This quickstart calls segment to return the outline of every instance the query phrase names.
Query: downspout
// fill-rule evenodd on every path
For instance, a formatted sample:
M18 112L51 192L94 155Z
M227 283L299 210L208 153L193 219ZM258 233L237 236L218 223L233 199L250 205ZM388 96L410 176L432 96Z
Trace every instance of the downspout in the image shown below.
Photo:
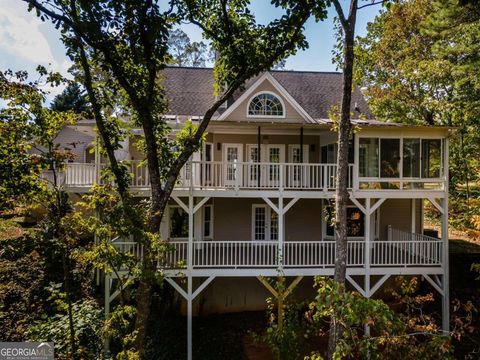
M300 129L300 163L302 163L303 165L304 159L303 149L304 145L304 129L302 126Z

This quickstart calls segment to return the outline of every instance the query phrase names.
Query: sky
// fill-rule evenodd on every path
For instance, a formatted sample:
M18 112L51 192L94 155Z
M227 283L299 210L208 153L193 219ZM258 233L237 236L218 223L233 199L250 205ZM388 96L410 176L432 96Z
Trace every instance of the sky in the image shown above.
M60 40L60 34L49 21L43 22L32 12L27 12L27 5L20 0L0 0L0 70L27 70L30 74L34 73L36 66L40 64L54 71L58 71L65 75L72 64L65 53L65 48ZM335 41L334 37L333 22L334 10L330 8L328 19L317 24L312 18L306 23L305 34L310 47L287 59L285 68L289 70L316 71L335 71L336 69L331 60L333 46ZM265 23L281 15L281 11L270 4L270 0L251 0L251 9L259 23ZM373 20L381 8L378 4L358 11L356 33L360 36L365 35L367 23ZM201 31L195 26L191 24L182 24L181 28L188 34L192 41L202 41ZM51 98L62 90L58 88L52 90ZM345 9L347 0L343 0Z

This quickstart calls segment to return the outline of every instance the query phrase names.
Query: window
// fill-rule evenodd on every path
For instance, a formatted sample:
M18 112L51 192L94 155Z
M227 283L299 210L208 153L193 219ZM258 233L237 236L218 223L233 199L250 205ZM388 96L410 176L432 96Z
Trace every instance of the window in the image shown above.
M188 219L188 213L184 211L181 207L171 206L169 214L170 214L170 238L188 238L188 232L189 228Z
M349 206L347 209L347 237L363 237L365 230L365 221L364 214L357 208L353 206ZM325 232L328 237L335 237L335 230L333 224L333 217L334 215L333 210L333 206L329 205L326 207L327 212L325 221L326 223L326 232Z
M422 169L422 178L438 178L442 172L441 170L442 163L441 156L442 152L440 139L422 139L422 160L423 164Z
M379 142L378 138L359 138L359 177L379 177L379 168L378 164L379 156Z
M403 139L403 177L410 178L418 178L420 175L420 139Z
M274 95L270 93L262 93L255 96L250 102L248 108L248 116L274 117L284 117L284 109L283 104L279 98Z
M189 227L188 220L188 213L178 206L170 206L169 209L169 237L173 239L184 239L188 238L188 233ZM198 235L198 236L202 236L203 239L213 239L213 209L212 205L204 205L203 208L201 220L203 225L199 225L202 229ZM195 226L195 219L194 224Z
M324 163L329 164L333 164L337 162L338 145L335 143L333 144L332 144L321 146L321 162ZM354 162L354 142L352 138L350 141L349 139L348 160L349 164L353 164Z
M397 178L401 175L399 170L401 157L400 156L400 139L381 139L380 146L380 173L382 178Z
M265 205L253 205L252 222L252 239L255 241L263 241L267 240L274 241L278 240L278 214L269 207Z
M207 205L203 207L203 238L209 238L209 239L213 238L213 220L212 207L211 205Z

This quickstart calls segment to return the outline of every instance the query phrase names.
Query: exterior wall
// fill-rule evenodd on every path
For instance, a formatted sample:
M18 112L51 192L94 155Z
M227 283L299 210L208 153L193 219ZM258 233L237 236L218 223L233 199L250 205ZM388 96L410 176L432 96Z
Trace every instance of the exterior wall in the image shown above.
M266 299L272 296L270 292L254 277L219 278L213 279L213 282L207 286L193 303L193 314L202 316L212 314L266 310L267 306ZM314 299L315 291L313 288L313 277L305 277L297 286L289 297L293 299L310 301ZM179 295L178 298L181 302L181 307L182 313L186 314L186 303ZM196 288L202 282L198 279L194 278L193 288ZM288 278L288 283L293 278Z
M285 214L285 241L322 241L322 200L301 199Z
M74 130L74 129L67 127L63 128L57 136L55 142L60 144L62 149L70 149L75 155L74 162L86 162L85 152L86 148L94 142L94 137Z
M256 145L258 141L257 135L251 134L219 134L213 133L206 139L214 144L214 161L222 161L223 151L223 144L243 144L243 161L247 160L246 156L247 154L246 145L251 144ZM288 162L288 145L300 145L300 135L298 130L298 135L262 135L262 144L265 145L269 144L274 145L281 144L285 145L285 162ZM309 147L308 152L309 152L308 161L310 163L318 163L320 160L320 149L319 136L311 135L305 135L304 138L303 143ZM221 145L219 150L217 146L219 142Z
M388 225L390 225L394 228L407 232L411 232L411 218L412 214L411 209L411 199L387 199L380 207L380 225L379 232L380 240L387 240L388 229Z
M252 239L252 206L255 204L265 205L263 199L241 199L215 198L213 203L214 205L214 239L217 241L248 241ZM285 241L318 241L322 240L322 228L321 219L322 213L321 200L301 199L289 210L285 216Z
M145 155L141 152L136 144L136 143L140 137L141 136L136 135L132 138L130 139L129 146L129 151L130 159L133 160L143 160L145 159Z
M283 122L296 123L303 123L304 119L303 118L278 91L268 80L266 80L256 88L253 94L240 104L228 117L225 121L251 121L260 120L264 121L266 118L257 118L247 117L247 110L249 102L252 96L260 92L264 91L268 91L273 93L277 96L282 99L285 106L285 118L272 118L272 122L273 121L281 123Z

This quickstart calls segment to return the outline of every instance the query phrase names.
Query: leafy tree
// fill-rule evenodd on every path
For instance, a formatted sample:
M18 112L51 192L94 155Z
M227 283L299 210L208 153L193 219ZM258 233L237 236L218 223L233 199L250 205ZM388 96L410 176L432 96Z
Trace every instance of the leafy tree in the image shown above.
M451 140L450 155L450 173L452 201L452 209L459 214L466 214L459 217L458 225L463 223L471 227L470 219L472 214L478 214L478 195L471 201L471 183L478 182L480 164L478 160L480 150L479 125L478 118L480 114L480 87L478 79L478 71L480 64L478 45L480 37L480 16L477 6L472 4L461 5L455 0L441 1L413 0L413 1L395 3L377 17L368 27L368 32L365 37L358 40L357 53L356 76L359 82L365 89L365 95L374 114L380 120L418 124L459 126L458 135Z
M208 62L213 59L212 52L209 48L208 45L203 42L192 42L186 33L179 28L170 32L168 41L169 53L172 55L174 64L180 66L205 67Z
M37 246L35 250L42 255L44 266L49 274L62 274L58 277L51 276L49 280L56 280L61 284L65 297L67 308L70 354L71 358L77 358L77 341L75 333L73 308L74 278L73 272L75 263L72 258L73 251L81 239L82 229L76 227L77 222L71 221L72 209L68 196L63 190L60 174L67 159L71 159L72 155L67 151L63 151L55 141L60 131L68 124L72 124L79 116L71 112L60 112L49 109L44 106L46 94L42 89L45 84L58 85L65 81L60 74L49 72L41 65L37 69L40 75L39 80L29 83L27 73L6 71L0 77L1 98L6 102L6 106L0 110L0 115L2 130L7 128L10 132L5 134L0 143L0 151L6 154L8 175L18 177L14 179L2 179L1 187L7 202L18 205L28 202L30 206L43 206L47 215L41 220L35 233ZM19 142L15 147L7 148L12 138ZM20 265L27 257L15 261Z
M346 291L340 283L321 277L316 277L315 282L317 293L315 301L311 303L308 315L315 331L321 333L324 320L334 316L342 325L342 335L337 342L333 353L329 356L335 359L410 359L414 358L423 359L453 359L453 348L450 341L450 337L442 334L434 319L423 311L425 305L434 300L431 294L419 296L414 294L417 284L416 277L409 281L400 278L399 283L400 293L394 293L397 302L403 305L404 309L403 313L397 314L385 304L382 300L368 299L358 293ZM364 323L370 325L375 336L370 336L364 333L363 328ZM316 352L305 359L316 360L323 359L321 352Z
M137 293L136 330L136 350L144 352L151 301L152 285L156 278L157 268L157 253L160 223L180 170L198 147L211 118L220 105L244 84L246 80L269 68L282 59L307 45L302 31L305 23L312 13L319 19L326 16L324 3L310 0L297 1L281 0L274 1L274 6L281 6L286 14L266 25L258 25L244 1L234 0L210 1L188 1L172 2L169 8L163 9L154 1L97 1L94 7L82 1L40 0L24 0L44 19L49 19L62 29L62 39L81 72L80 78L87 91L104 151L109 160L118 191L126 208L125 214L137 230L137 239L143 246L144 254ZM205 38L211 42L213 49L221 51L215 65L214 73L216 82L215 91L218 95L215 102L206 112L196 130L180 147L176 147L168 137L170 130L164 116L166 104L161 83L161 70L169 63L168 40L171 29L181 19L185 19L200 27ZM115 157L114 153L123 134L116 119L107 116L113 104L127 110L131 117L131 124L142 128L144 133L144 147L151 185L151 200L147 217L144 222L128 209L128 190L129 178L125 170ZM107 75L99 78L95 69L99 69Z
M79 83L70 83L64 90L63 92L55 97L50 107L52 110L64 112L67 111L72 111L77 114L81 114L85 116L90 116L91 112L90 107L85 95L81 89Z

